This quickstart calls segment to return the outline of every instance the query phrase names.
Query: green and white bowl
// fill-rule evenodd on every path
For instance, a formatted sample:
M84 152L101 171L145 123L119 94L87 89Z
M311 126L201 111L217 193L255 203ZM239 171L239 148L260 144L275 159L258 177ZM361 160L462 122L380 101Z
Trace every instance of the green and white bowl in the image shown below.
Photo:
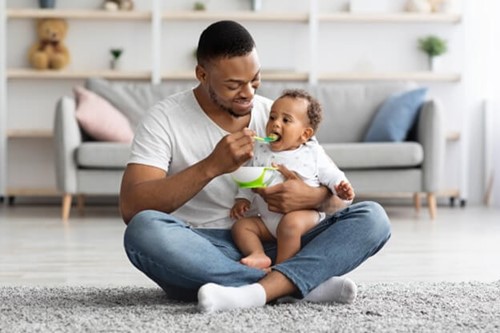
M270 183L274 177L277 172L277 168L271 167L246 167L244 166L231 173L232 178L240 188L256 188L267 187Z

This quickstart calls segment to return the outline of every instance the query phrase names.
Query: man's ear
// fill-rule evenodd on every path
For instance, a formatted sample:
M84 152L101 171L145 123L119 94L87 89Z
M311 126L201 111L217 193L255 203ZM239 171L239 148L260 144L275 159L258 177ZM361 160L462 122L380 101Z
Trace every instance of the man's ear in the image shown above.
M314 135L314 130L310 127L306 127L303 132L301 138L302 136L303 141L306 142Z
M196 77L200 83L205 83L207 78L207 74L205 68L204 68L198 64L197 66L196 64L195 71Z

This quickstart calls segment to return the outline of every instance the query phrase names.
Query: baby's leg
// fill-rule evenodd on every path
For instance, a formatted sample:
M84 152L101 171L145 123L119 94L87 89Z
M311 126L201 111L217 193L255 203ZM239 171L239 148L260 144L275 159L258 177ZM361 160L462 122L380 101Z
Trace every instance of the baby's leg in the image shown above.
M261 242L271 240L274 238L267 229L259 217L249 217L237 221L232 228L232 232L233 238L236 244L245 257L240 260L241 263L248 266L261 269L268 269L271 265L271 260L265 253Z
M276 265L292 257L300 250L301 244L301 236L314 227L318 222L320 217L318 212L313 210L304 210L300 211L295 211L284 215L279 224L277 230L277 252Z

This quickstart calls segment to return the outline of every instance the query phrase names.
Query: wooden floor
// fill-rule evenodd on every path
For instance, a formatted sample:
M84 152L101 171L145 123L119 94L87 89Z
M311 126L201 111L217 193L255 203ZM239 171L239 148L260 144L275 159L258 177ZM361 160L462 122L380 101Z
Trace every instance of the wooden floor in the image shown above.
M69 285L112 286L150 286L154 285L128 262L122 246L122 238L125 227L118 215L116 208L107 206L88 207L84 217L73 216L66 224L59 219L60 210L58 206L38 207L27 205L10 206L0 206L0 286L13 285L44 285L48 286ZM358 283L425 281L494 281L500 279L500 209L479 207L453 208L444 206L438 208L438 218L432 222L424 209L418 217L412 207L400 206L386 206L393 228L392 238L383 250L348 275Z

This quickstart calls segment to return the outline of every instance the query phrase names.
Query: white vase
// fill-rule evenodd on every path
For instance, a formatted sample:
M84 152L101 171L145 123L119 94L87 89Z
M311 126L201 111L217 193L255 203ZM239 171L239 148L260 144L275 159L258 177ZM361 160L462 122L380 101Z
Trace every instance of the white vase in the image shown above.
M260 11L262 8L262 0L251 0L251 9L254 11Z
M428 59L428 66L429 71L433 72L434 70L435 72L435 57L431 56L429 56Z
M120 70L121 68L121 62L119 58L117 59L114 58L110 60L110 69L113 70Z
M435 56L433 57L429 57L429 70L432 72L438 72L442 71L442 64L441 57L439 56Z

